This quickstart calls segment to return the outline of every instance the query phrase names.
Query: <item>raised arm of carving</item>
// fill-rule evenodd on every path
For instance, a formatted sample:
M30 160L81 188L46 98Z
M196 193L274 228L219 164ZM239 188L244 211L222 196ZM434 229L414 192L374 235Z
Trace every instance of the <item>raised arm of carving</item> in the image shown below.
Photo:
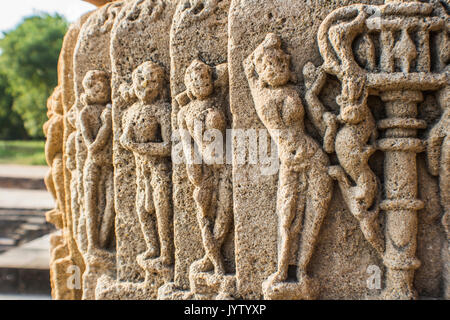
M112 131L112 114L111 109L108 105L101 114L102 125L96 137L94 142L89 146L89 148L92 152L96 152L100 150L107 144Z
M124 83L120 85L119 89L119 93L121 97L127 105L129 105L133 103L137 98L133 87L125 83Z
M254 54L252 54L246 58L243 63L244 70L248 80L251 89L257 87L258 85L258 79L255 72L255 66L253 62L254 60Z
M306 110L309 117L323 138L323 148L328 153L333 153L335 148L334 148L338 125L337 118L333 113L327 111L319 99L319 95L328 78L325 72L322 68L316 68L311 62L306 64L303 70L307 91L305 97L307 103Z

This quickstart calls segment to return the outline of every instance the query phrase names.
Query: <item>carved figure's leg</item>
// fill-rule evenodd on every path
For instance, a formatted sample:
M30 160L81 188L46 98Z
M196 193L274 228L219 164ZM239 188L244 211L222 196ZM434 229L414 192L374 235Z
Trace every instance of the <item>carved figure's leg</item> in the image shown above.
M105 178L104 180L105 204L105 208L101 223L100 236L100 244L102 248L107 248L112 240L114 233L115 212L114 207L114 185L113 178L114 180L113 172L113 168L110 166L104 166L102 170L102 174Z
M90 160L87 159L84 174L85 205L85 219L88 242L88 251L94 250L94 251L99 249L99 233L97 205L98 197L98 185L100 170L100 168Z
M270 277L271 282L279 282L287 280L287 275L292 242L291 233L292 224L296 216L297 212L298 188L298 173L292 171L283 164L280 169L279 184L279 189L277 199L277 208L279 224L279 238L280 244L279 248L277 272Z
M353 180L356 184L356 187L352 188L353 195L356 199L365 201L367 207L371 206L375 197L377 189L377 182L376 177L368 164L368 159L373 152L372 148L364 144L365 142L360 141L359 133L365 129L360 127L357 131L355 127L346 126L337 135L335 148L340 164L345 171Z
M327 161L323 159L317 159L314 157L311 162L311 168L308 170L306 179L308 184L304 226L301 237L301 244L298 261L298 279L306 275L306 270L315 248L316 243L318 238L321 226L328 210L329 204L332 197L332 180L327 171Z
M153 169L151 182L153 190L153 201L156 213L157 225L160 247L160 258L162 263L166 265L171 265L173 262L173 247L172 243L173 239L173 220L171 206L171 179L169 170L164 167L154 167Z
M72 170L72 175L70 184L71 202L71 209L72 217L73 225L72 223L73 229L73 235L77 235L78 230L80 221L80 210L78 200L78 196L77 179L75 169L73 172Z
M151 173L149 170L144 169L144 165L137 163L137 183L136 204L138 216L142 232L146 243L147 249L145 253L140 256L140 259L145 260L155 258L158 254L158 242L156 232L156 224L152 216L153 212L147 211L147 201L148 191L146 187L150 182L146 180L152 180Z
M213 174L209 172L204 172L207 174L200 185L195 188L193 196L197 206L197 218L201 232L205 255L213 265L216 273L224 273L224 267L220 257L220 248L218 248L217 244L212 232L212 223L210 219L210 212L212 204L212 190L214 186L214 178ZM199 266L200 272L208 271L205 259L202 259L204 266Z
M220 172L220 177L219 177L217 193L218 197L216 215L214 229L214 237L219 248L222 246L229 231L231 226L233 217L232 206L232 197L231 184L229 172L225 166Z

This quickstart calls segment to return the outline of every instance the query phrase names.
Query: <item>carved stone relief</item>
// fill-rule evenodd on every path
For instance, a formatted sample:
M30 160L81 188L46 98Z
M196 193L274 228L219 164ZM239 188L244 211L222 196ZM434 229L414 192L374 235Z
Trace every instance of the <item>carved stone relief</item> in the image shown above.
M382 297L389 299L410 299L418 296L413 284L415 270L421 265L416 256L418 219L417 211L424 208L424 202L418 198L418 184L416 154L425 151L424 142L417 138L417 130L427 128L426 121L418 119L417 105L423 100L423 92L444 88L444 97L448 80L448 71L442 67L448 62L439 57L436 63L430 49L430 37L432 32L442 38L447 36L446 16L435 15L432 4L415 2L401 2L386 1L383 6L354 5L335 10L324 20L318 32L318 44L324 63L321 67L326 72L337 77L342 84L341 95L336 98L341 110L339 117L343 124L336 138L336 153L343 170L337 167L330 168L330 174L338 180L349 209L358 219L366 239L377 249L386 267L386 285ZM384 199L379 206L386 216L384 240L377 233L379 225L375 217L378 213L377 204L372 212L368 212L373 203L377 180L366 163L376 147L384 153ZM367 104L367 97L369 93L380 97L384 104L386 118L378 121L377 128L384 134L375 143L376 135L371 134L375 127L373 118ZM356 186L348 189L344 171L352 178ZM431 171L436 157L427 153ZM362 210L353 210L352 202L361 204ZM376 40L379 46L378 58L374 43ZM436 144L428 144L430 153ZM438 50L442 48L443 40L438 42ZM366 145L371 136L373 141L371 146ZM359 41L355 50L354 44L357 37ZM430 133L431 139L434 134L434 128ZM374 11L381 12L374 17ZM443 96L439 92L438 101Z
M56 200L56 208L46 215L63 233L52 238L51 280L55 299L385 299L450 298L449 249L449 112L449 25L447 1L378 1L341 0L328 3L317 0L125 0L109 3L80 19L68 32L59 64L59 84L48 102L49 121L45 124L47 161L51 169L45 182ZM82 289L67 289L67 268L75 264L82 272ZM371 273L380 279L370 284Z
M277 200L277 209L279 233L279 245L277 269L262 285L265 299L314 299L318 293L317 284L308 277L307 270L323 220L327 212L332 193L332 181L327 172L329 161L325 153L315 141L306 134L304 123L305 111L297 91L288 83L294 78L290 69L290 57L281 48L281 39L271 32L249 57L244 62L244 67L258 116L269 132L273 140L277 143L280 162L279 182ZM288 281L288 270L291 263L296 267L296 282ZM291 256L297 256L297 261L291 262Z
M194 108L217 110L210 114L215 114L225 121L219 131L224 134L226 128L232 127L228 104L228 84L227 53L227 15L230 1L187 1L179 1L171 29L171 73L173 152L174 156L184 160L180 161L173 160L173 189L175 260L175 273L174 282L159 289L159 299L202 298L219 298L223 295L233 295L234 277L234 243L231 207L231 170L230 165L204 166L205 174L201 165L186 165L182 136L184 132L188 144L194 141L187 130L179 130L179 124L184 122L179 117L189 113L193 123L195 115ZM197 88L192 90L205 97L199 99L187 88L189 84ZM211 267L211 263L222 270L222 275L218 276ZM198 272L203 261L206 272ZM208 182L214 191L205 189ZM209 279L212 285L202 284ZM202 116L194 121L201 123ZM198 138L203 141L203 131ZM200 79L203 72L205 80ZM185 50L188 46L194 50ZM206 216L201 217L202 210ZM215 122L214 117L208 117ZM205 111L204 116L210 113Z
M103 276L98 284L96 294L97 299L156 299L158 287L173 279L173 237L170 176L171 177L170 149L171 143L170 110L168 88L168 78L170 61L169 50L169 31L175 7L175 1L130 0L126 2L114 24L111 39L110 53L112 62L112 99L114 161L115 198L116 204L117 272L114 277Z
M111 92L110 85L111 63L109 52L110 33L114 22L122 6L120 1L103 6L96 10L87 20L81 29L74 55L74 74L75 96L74 111L76 134L75 138L77 190L72 190L74 215L79 219L76 221L78 246L83 256L86 266L82 281L83 289L83 299L94 299L97 280L105 272L111 274L115 273L115 242L113 236L115 214L112 175L112 132L111 107L106 107L110 101ZM85 184L93 186L85 189Z

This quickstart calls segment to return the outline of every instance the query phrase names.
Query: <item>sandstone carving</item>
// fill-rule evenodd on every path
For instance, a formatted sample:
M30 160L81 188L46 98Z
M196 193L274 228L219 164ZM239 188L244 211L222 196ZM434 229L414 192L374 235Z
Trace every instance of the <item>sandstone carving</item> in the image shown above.
M114 21L123 4L119 1L103 6L91 14L81 29L74 55L74 80L75 101L72 108L76 114L76 141L75 145L76 153L76 164L77 190L71 190L73 198L70 203L77 203L73 208L73 216L77 217L77 242L87 268L82 274L83 299L94 299L97 280L103 273L114 274L115 270L115 259L114 220L115 213L112 174L112 119L111 108L102 111L110 101L111 92L110 81L105 79L106 73L110 80L111 68L111 62L109 51L110 34ZM85 188L85 184L92 184L92 188Z
M115 202L116 217L115 232L117 248L116 261L117 272L112 276L105 275L97 282L96 299L156 299L158 287L173 279L173 236L170 181L171 173L171 163L167 151L170 147L170 110L167 78L170 63L169 48L169 30L175 8L175 1L132 0L125 3L113 26L111 34L110 53L112 68L112 99ZM145 123L133 124L133 119L139 119ZM157 114L153 112L149 115L149 110L158 110Z
M175 268L174 281L161 287L158 293L158 299L206 299L237 298L235 290L235 271L234 226L232 216L230 223L231 205L232 190L226 179L231 180L231 165L206 166L208 172L198 172L202 166L202 161L186 165L185 153L189 156L194 145L192 137L188 130L179 130L179 123L185 123L178 118L185 113L180 110L190 110L193 105L203 104L210 105L225 117L227 129L231 128L231 116L228 103L227 32L228 12L230 1L189 1L179 1L172 23L170 41L171 65L172 125L173 138L172 142L174 230L175 254ZM209 87L204 102L192 96L188 97L188 68L195 62L205 70L207 78L209 73L213 77L212 82L199 79L199 83L204 82ZM204 201L194 200L194 191L199 183L192 183L191 178L222 177L222 181L208 180L216 190L208 193L205 189L201 192L206 196ZM203 260L208 265L206 248L217 252L218 247L220 252L215 254L216 266L221 264L225 274L219 276L210 265L208 272L198 272L199 263ZM204 208L209 215L199 223L198 214ZM202 146L216 140L211 136L204 135L205 142ZM201 228L208 224L212 228L217 225L216 232L212 229L202 232ZM220 149L225 138L223 134L217 141ZM209 235L217 236L216 241L204 238ZM197 177L189 175L189 168L193 169ZM198 142L203 140L201 132L196 138ZM183 131L187 143L183 144L182 136ZM205 203L211 196L211 206ZM209 130L215 136L219 131ZM187 147L187 153L183 151L183 145ZM216 200L220 192L222 199ZM215 202L221 207L215 208ZM201 156L198 151L195 156ZM186 50L189 46L193 50ZM204 132L204 128L199 130Z
M231 174L225 162L223 150L209 150L203 141L206 134L222 147L225 143L227 121L225 112L221 105L216 105L212 96L214 92L213 71L211 67L198 60L194 60L186 70L185 81L187 91L179 95L177 100L181 108L178 114L178 126L181 133L184 153L187 160L187 172L189 180L194 186L193 197L196 204L196 213L198 224L201 234L204 252L204 256L191 264L189 273L191 289L195 294L207 294L207 288L201 288L203 283L213 283L213 290L221 298L225 298L231 294L232 276L226 276L225 264L221 250L225 240L232 226L232 209L231 205L232 195L230 181ZM215 85L228 85L221 77L227 77L227 64L216 66L219 75ZM196 151L200 155L203 163L197 164L194 159Z
M51 238L51 278L53 299L183 300L238 299L449 299L450 289L449 100L449 25L447 0L337 0L325 4L319 1L239 0L86 0L98 7L71 25L64 40L58 67L58 84L48 102L48 120L44 126L47 160L50 170L45 181L57 204L46 216L62 233Z
M305 112L300 98L295 90L289 83L293 77L290 68L290 58L281 48L281 39L273 33L267 35L265 39L244 62L244 66L254 101L256 110L259 117L268 130L272 138L277 144L281 164L277 200L277 212L279 219L279 247L277 271L268 278L263 284L264 298L269 299L311 299L317 297L317 285L307 276L307 267L312 255L316 241L332 195L332 184L327 172L328 164L328 158L318 144L306 134L304 123ZM298 255L297 270L297 281L288 283L288 271L291 255ZM297 243L301 234L300 244Z
M153 273L161 274L166 282L173 280L173 232L170 177L171 169L170 157L171 153L171 136L170 107L167 103L167 93L165 71L157 64L147 60L133 71L133 93L138 100L126 112L123 117L123 133L120 139L122 146L134 154L136 166L136 207L142 232L148 249L137 257L138 263L146 272L146 277L151 277ZM125 98L129 101L132 100L130 96ZM126 90L125 95L130 92Z
M49 119L44 125L44 133L47 139L45 146L45 150L46 160L50 168L45 180L46 185L56 202L56 208L46 213L46 217L47 221L53 224L62 231L62 235L53 235L51 240L52 244L51 249L51 271L52 293L55 297L64 298L64 279L58 276L59 272L57 265L57 261L66 257L69 253L64 231L65 227L65 197L63 167L63 109L61 97L61 87L56 87L52 95L47 102L48 111L47 114Z
M103 71L91 70L86 75L83 81L84 93L82 97L83 107L79 115L80 128L87 151L83 175L84 197L84 221L79 222L85 224L87 243L87 250L85 256L86 270L83 276L84 298L89 299L93 298L93 293L87 294L91 290L95 290L96 277L113 269L115 257L113 252L107 250L114 246L114 221L115 215L113 193L114 189L113 182L112 151L112 120L110 100L110 76Z
M386 287L383 294L385 298L406 299L415 298L417 294L413 287L414 270L420 266L420 261L416 258L417 234L417 211L423 208L424 202L418 199L416 155L424 150L424 142L417 138L417 130L426 128L426 122L417 118L417 104L423 100L422 92L426 90L435 90L448 85L448 75L445 70L431 71L430 32L447 32L445 17L432 17L433 5L416 1L404 2L386 1L385 5L377 7L362 5L349 6L335 10L322 23L318 35L319 48L324 61L323 67L325 71L337 77L342 83L342 94L336 99L341 108L341 120L352 125L347 127L360 138L360 146L353 144L350 131L339 140L339 133L336 139L336 150L340 163L355 182L357 188L361 183L365 188L356 191L355 198L364 201L366 210L371 206L374 192L375 178L368 167L359 168L357 163L366 162L373 151L372 147L366 148L362 146L370 136L373 126L370 112L367 108L366 100L369 91L380 96L385 105L387 118L378 122L377 128L385 131L384 138L377 141L377 148L385 153L385 179L384 186L386 199L379 206L386 213L385 250L379 245L375 246L382 256L387 270ZM369 32L379 32L380 50L379 65L376 65L377 58L373 46L374 36ZM355 53L352 45L357 37L361 38L363 50ZM353 159L348 147L363 153ZM363 232L372 244L375 237L367 234L362 223ZM418 45L411 40L413 31L420 40ZM374 10L381 12L378 17L373 16ZM394 32L401 33L396 41ZM350 158L348 166L344 163ZM405 226L398 229L400 223ZM359 130L354 125L361 126ZM335 171L334 176L339 179Z

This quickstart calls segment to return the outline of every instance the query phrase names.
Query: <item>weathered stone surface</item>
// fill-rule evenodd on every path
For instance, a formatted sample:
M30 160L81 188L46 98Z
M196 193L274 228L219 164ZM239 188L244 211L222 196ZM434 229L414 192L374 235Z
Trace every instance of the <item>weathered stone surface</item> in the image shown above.
M170 114L170 98L168 83L170 66L169 43L169 31L175 7L175 1L160 0L156 1L128 1L122 10L113 28L110 52L113 70L112 89L114 135L114 154L116 210L117 264L117 273L115 278L105 277L100 281L96 296L101 299L156 299L159 286L173 279L173 238L171 188L171 172L170 153L171 137ZM158 155L152 144L156 148L162 148ZM147 150L140 152L139 146Z
M66 232L52 239L53 260L62 262L51 268L55 299L95 299L386 299L449 298L449 169L448 149L449 63L450 59L448 1L389 1L342 0L333 2L298 0L127 0L106 4L70 28L60 60L60 85L49 100L49 122L43 127L48 137L46 152L51 171L46 181L58 205L47 217ZM68 290L63 286L70 266L76 264L83 274L82 289Z
M226 158L222 158L224 165L213 167L201 164L186 165L186 160L189 154L186 148L198 148L203 143L192 137L196 120L206 130L214 128L220 130L225 139L227 128L231 128L231 118L228 101L227 36L229 1L180 1L171 27L171 65L172 123L174 135L173 145L174 155L183 161L173 161L173 186L175 249L175 283L161 289L165 297L172 291L173 297L180 294L199 298L202 290L210 299L218 295L217 289L203 287L197 283L202 274L212 277L216 272L234 275L235 271L234 258L234 239L232 209L231 166L225 163ZM221 129L219 124L209 127L203 120L217 114L224 125ZM183 137L179 133L180 123L186 135L187 145L183 145ZM212 237L215 247L210 247L205 252L205 246L209 244L205 238ZM199 223L202 212L208 212L209 219ZM199 178L194 177L196 171L203 172ZM224 278L218 282L218 287L225 282ZM208 197L217 197L216 203L212 200ZM200 200L203 194L206 200ZM203 262L203 272L195 269L202 269ZM176 292L180 290L187 290L183 292ZM214 234L209 232L214 229Z
M375 141L371 133L375 128L375 121L382 120L383 114L375 111L383 108L379 101L371 97L369 106L375 110L373 119L367 107L359 108L357 112L365 110L366 121L356 120L357 126L345 125L336 133L336 121L324 111L331 111L335 115L339 113L339 95L339 86L343 87L342 94L361 94L357 87L363 79L354 78L347 85L343 76L353 71L359 77L357 63L349 64L355 70L349 71L338 65L335 72L327 71L327 62L336 54L341 59L351 57L352 42L359 32L364 33L362 26L346 31L343 22L341 28L330 29L331 49L316 46L327 41L325 32L340 13L348 19L360 9L345 6L358 1L344 1L308 6L305 1L274 2L234 1L230 10L229 47L231 107L233 114L233 128L238 129L264 128L263 123L268 130L283 128L274 123L272 128L259 119L270 111L262 111L258 117L258 101L265 102L272 98L272 94L259 93L248 84L255 73L265 72L275 79L267 87L276 87L288 80L280 79L285 64L289 65L289 59L284 62L272 56L278 40L264 39L271 31L281 40L281 49L276 50L290 55L291 68L297 79L294 89L303 97L308 119L306 128L318 142L322 141L324 150L330 153L331 164L338 163L346 172L340 167L332 167L329 174L340 181L341 193L336 188L320 233L317 238L316 248L308 269L321 286L319 298L364 298L368 291L366 287L367 269L370 265L382 266L376 251L383 253L384 240L379 235L379 213L377 195L380 184L376 179L383 179L383 161L377 153L370 160L370 168L367 161L375 149L367 148L367 158L363 156L365 145ZM278 265L285 248L277 249L277 242L283 241L283 231L277 236L277 218L276 195L281 196L283 181L277 182L278 175L264 176L260 174L260 166L238 165L235 153L233 169L236 234L237 273L239 290L248 298L259 298L261 293L261 284L276 268L278 255ZM265 45L269 52L265 54L254 52L260 58L261 67L248 70L246 79L243 61L255 50L264 50ZM436 232L440 234L432 242L439 249L441 234L438 221L426 225L429 234ZM359 48L370 67L374 43ZM411 159L403 163L403 174L416 171L416 167L409 167L415 160ZM299 264L290 262L298 269L305 258L302 239L300 245ZM276 291L286 290L286 294L273 295L279 298L289 298L293 289L281 286ZM412 232L411 237L416 238L414 221L407 228L397 232ZM346 173L356 182L356 188L347 188ZM418 197L414 190L417 183L412 181L411 194L403 197ZM400 39L398 58L411 47L403 48ZM280 175L283 174L283 150L280 149L281 168ZM388 228L398 228L399 226L387 219ZM314 68L320 64L321 55L325 60L325 65L319 69ZM411 253L415 252L415 240L411 240L410 247ZM345 121L346 111L344 107L339 117ZM437 260L434 265L441 265L439 255L433 255ZM318 176L305 179L310 185ZM354 199L362 199L365 204L361 207ZM328 141L336 134L336 145ZM426 183L419 188L426 191L430 185ZM301 149L295 151L302 156L307 156ZM304 294L309 295L315 288L309 288ZM348 116L365 116L351 114L352 110L348 109ZM287 206L286 199L278 207ZM278 212L279 219L285 217L282 212ZM302 102L298 101L296 108L301 108ZM407 297L409 293L399 293L402 297ZM353 32L349 38L344 37L349 32ZM341 84L332 79L335 75ZM411 278L404 283L411 284ZM335 148L337 156L332 155ZM356 265L350 261L359 261ZM436 89L440 86L431 84ZM337 50L331 53L326 50Z
M91 15L81 29L74 57L75 106L74 104L76 135L76 168L77 178L76 189L72 189L72 196L77 199L78 221L76 222L79 248L83 255L87 270L83 274L83 299L94 299L97 280L102 274L115 274L115 255L114 222L115 218L113 184L112 177L112 119L110 103L111 91L110 87L111 69L111 61L109 52L110 34L116 17L122 6L122 2L114 2L98 9Z

